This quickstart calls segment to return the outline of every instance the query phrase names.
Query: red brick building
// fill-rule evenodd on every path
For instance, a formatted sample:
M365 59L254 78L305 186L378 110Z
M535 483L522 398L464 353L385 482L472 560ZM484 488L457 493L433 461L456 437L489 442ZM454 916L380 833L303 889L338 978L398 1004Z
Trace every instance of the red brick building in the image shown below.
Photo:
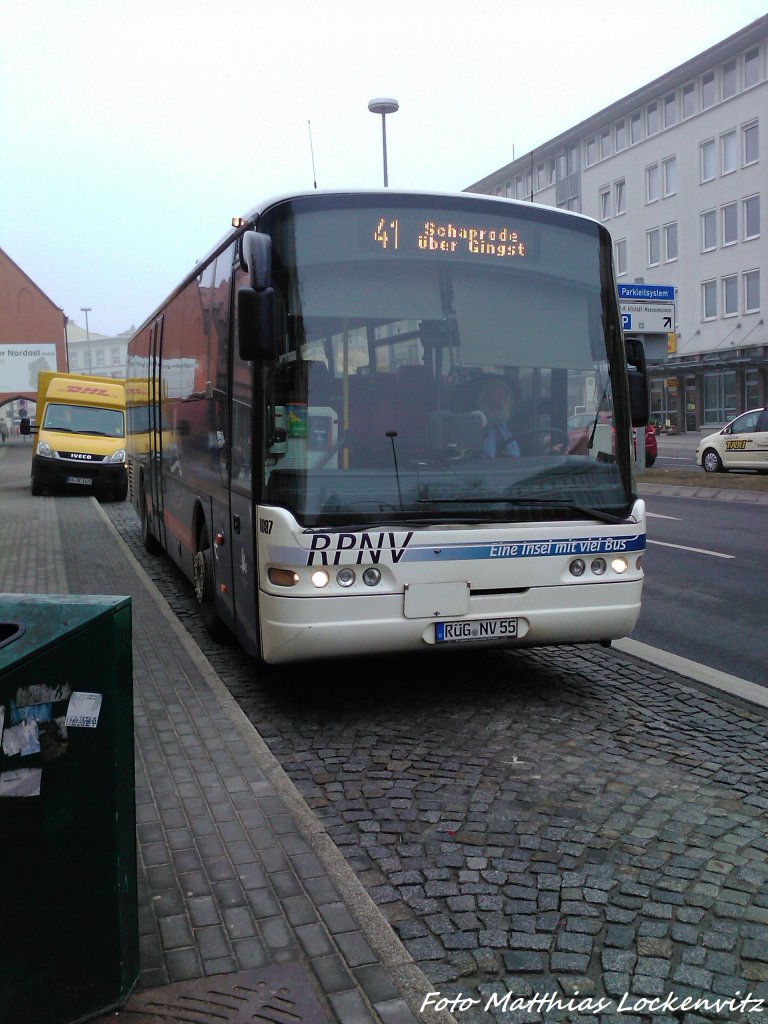
M37 375L40 370L67 370L66 319L64 312L52 301L4 251L0 248L0 417L4 405L16 399L34 400L37 392Z

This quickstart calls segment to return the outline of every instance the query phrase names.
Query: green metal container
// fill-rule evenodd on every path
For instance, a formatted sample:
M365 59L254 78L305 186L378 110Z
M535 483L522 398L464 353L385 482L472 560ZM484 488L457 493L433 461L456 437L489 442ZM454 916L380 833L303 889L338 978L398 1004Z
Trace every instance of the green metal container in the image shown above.
M124 1003L138 977L138 953L131 624L131 598L92 596L36 596L0 594L0 928L0 1020L9 1024L72 1024L98 1015Z

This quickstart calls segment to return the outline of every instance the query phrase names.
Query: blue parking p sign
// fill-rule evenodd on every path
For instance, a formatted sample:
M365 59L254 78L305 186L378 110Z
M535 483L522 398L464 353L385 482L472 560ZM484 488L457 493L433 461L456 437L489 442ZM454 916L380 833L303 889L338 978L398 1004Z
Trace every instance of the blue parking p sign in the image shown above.
M622 327L624 331L628 331L632 329L632 314L628 313L622 313Z

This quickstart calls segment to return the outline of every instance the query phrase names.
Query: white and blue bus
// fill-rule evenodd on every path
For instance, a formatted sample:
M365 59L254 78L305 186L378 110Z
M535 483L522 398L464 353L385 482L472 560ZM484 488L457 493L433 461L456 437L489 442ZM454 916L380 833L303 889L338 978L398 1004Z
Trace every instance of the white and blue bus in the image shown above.
M446 649L458 644L539 645L608 642L632 632L640 610L645 529L645 504L637 496L631 429L648 420L647 379L641 345L623 340L608 232L590 218L530 204L468 194L425 194L389 191L315 191L272 199L242 217L138 331L128 347L129 486L147 550L164 549L192 581L206 626L213 636L232 633L248 651L270 663L343 655ZM502 389L511 443L493 454L487 447L494 414L483 409L480 396L490 382Z

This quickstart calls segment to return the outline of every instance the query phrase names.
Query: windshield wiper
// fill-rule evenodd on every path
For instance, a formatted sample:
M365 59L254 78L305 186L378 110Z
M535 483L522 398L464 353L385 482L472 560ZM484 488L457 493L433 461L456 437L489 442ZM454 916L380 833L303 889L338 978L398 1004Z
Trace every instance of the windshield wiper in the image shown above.
M542 507L574 512L599 521L614 524L624 522L623 517L602 510L565 501L553 499L520 498L510 497L458 498L429 498L419 499L420 503L437 504L445 503L450 504L508 504L523 508L530 507Z
M613 524L624 522L624 517L603 510L555 499L541 499L525 498L517 502L523 506L531 506L549 508L575 512L602 522Z

